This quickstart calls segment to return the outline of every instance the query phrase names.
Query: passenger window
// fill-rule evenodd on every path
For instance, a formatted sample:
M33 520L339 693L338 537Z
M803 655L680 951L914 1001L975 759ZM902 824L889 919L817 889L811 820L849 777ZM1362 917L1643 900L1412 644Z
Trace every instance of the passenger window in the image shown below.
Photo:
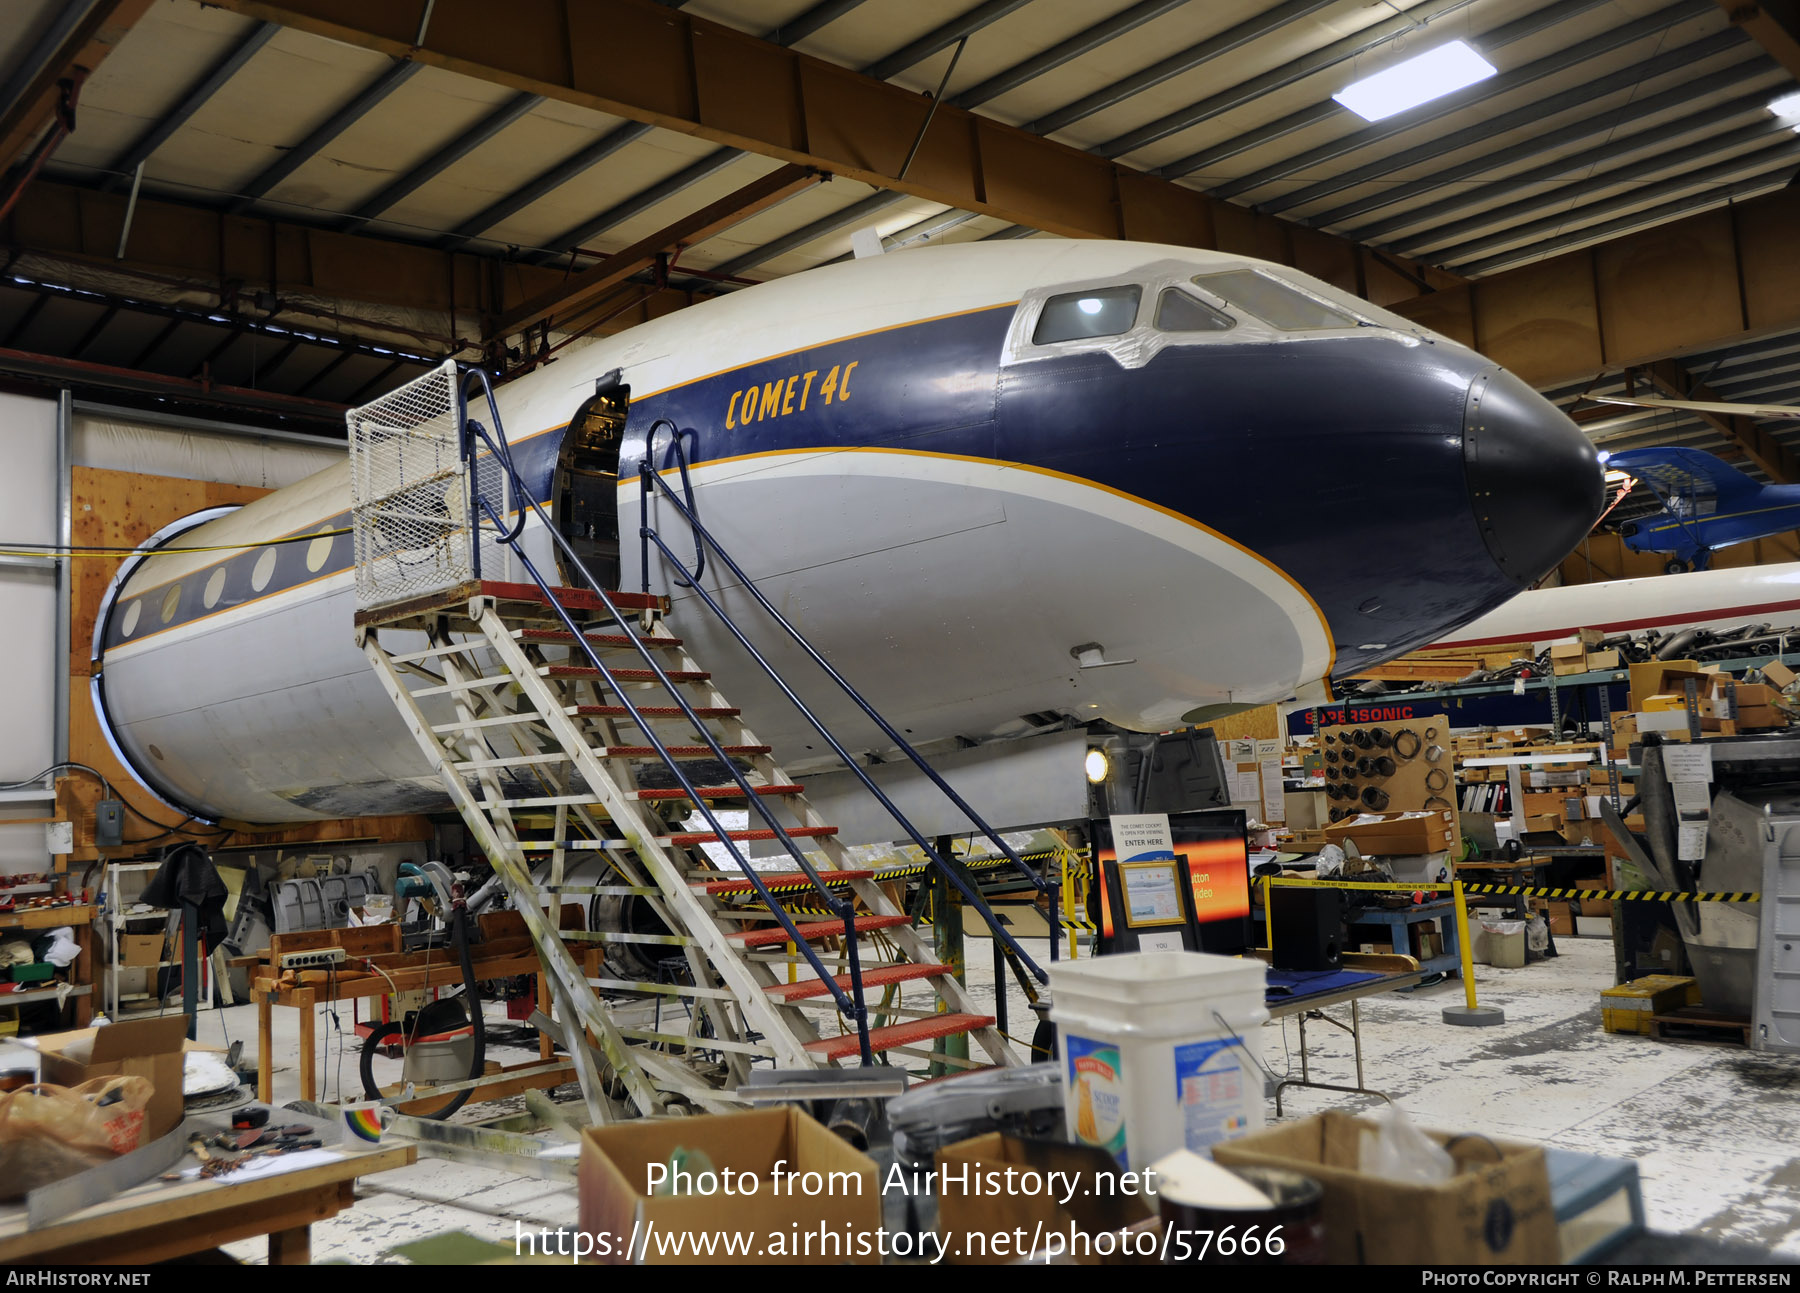
M1134 324L1142 291L1136 284L1054 296L1045 301L1034 331L1033 342L1040 345L1082 339L1120 335L1130 330Z
M1161 331L1175 333L1227 331L1235 326L1235 321L1228 315L1177 289L1167 288L1161 293L1154 325Z
M1354 317L1321 303L1286 285L1253 270L1235 270L1195 277L1193 282L1282 330L1301 330L1357 327L1360 323Z

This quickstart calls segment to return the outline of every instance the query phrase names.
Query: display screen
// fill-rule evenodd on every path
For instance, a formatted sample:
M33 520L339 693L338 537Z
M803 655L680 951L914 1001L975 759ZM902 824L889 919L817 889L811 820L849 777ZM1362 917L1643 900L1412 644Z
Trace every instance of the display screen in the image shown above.
M1235 955L1250 945L1250 891L1248 852L1245 834L1245 814L1240 810L1212 810L1169 815L1170 832L1176 853L1185 857L1203 950ZM1108 868L1118 865L1109 822L1100 818L1089 823L1094 858L1099 867ZM1097 881L1090 888L1095 917L1103 938L1109 942L1115 933L1106 884ZM1132 892L1122 873L1122 886L1129 897Z

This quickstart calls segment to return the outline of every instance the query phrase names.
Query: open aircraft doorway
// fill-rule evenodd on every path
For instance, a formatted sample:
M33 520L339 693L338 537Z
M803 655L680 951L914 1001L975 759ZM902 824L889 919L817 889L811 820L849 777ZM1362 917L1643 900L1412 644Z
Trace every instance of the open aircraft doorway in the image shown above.
M630 401L630 386L602 380L595 394L583 403L571 419L557 462L555 521L584 564L605 588L618 588L621 575L621 555L617 492L619 465ZM568 571L564 571L565 582L575 582Z

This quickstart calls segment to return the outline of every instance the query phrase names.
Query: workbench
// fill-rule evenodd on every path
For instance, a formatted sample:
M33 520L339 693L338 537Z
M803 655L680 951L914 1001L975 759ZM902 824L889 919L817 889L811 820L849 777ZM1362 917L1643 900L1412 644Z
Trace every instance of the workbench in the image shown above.
M27 1230L24 1205L0 1206L0 1264L87 1265L145 1265L208 1250L240 1240L267 1234L270 1265L310 1263L310 1225L336 1215L353 1204L355 1179L416 1162L417 1146L397 1144L359 1153L332 1152L336 1161L244 1180L151 1181L36 1230Z
M69 996L75 1000L75 1029L88 1028L92 1018L92 990L94 962L92 925L97 908L89 903L69 906L46 908L26 908L0 914L0 933L10 930L40 931L65 926L72 927L80 954L71 965ZM14 993L0 994L0 1006L20 1005L59 998L59 988L51 986Z
M428 953L400 953L398 926L388 925L275 936L271 944L271 963L252 969L252 994L258 1007L258 1099L267 1104L272 1098L272 1053L273 1007L282 1006L300 1010L299 1044L300 1098L311 1103L318 1100L317 1006L328 1003L376 998L393 993L463 985L460 963L451 948L438 948ZM480 917L486 940L507 944L483 956L481 943L473 947L473 971L478 982L521 976L539 976L542 968L534 947L519 948L511 933L513 922L524 929L515 912L500 912ZM272 974L282 952L341 946L353 960L382 965L386 973L342 979L329 973L326 982L285 987ZM518 1066L484 1078L481 1099L497 1099L530 1088L552 1087L570 1079L567 1060ZM447 1094L461 1083L431 1089L433 1094ZM422 1102L399 1106L402 1112L413 1112Z
M1301 1077L1280 1079L1275 1089L1276 1116L1282 1116L1282 1091L1291 1086L1377 1096L1392 1103L1387 1094L1365 1087L1360 1032L1359 1000L1364 997L1417 986L1424 975L1411 957L1346 957L1346 962L1361 959L1371 963L1367 972L1349 968L1337 971L1303 972L1268 970L1266 1003L1271 1019L1298 1016ZM1350 1034L1354 1043L1356 1086L1311 1081L1305 1027L1309 1019L1325 1022ZM1326 1008L1346 1003L1350 1005L1349 1023L1324 1014ZM1411 968L1396 969L1379 966L1375 963L1412 962Z

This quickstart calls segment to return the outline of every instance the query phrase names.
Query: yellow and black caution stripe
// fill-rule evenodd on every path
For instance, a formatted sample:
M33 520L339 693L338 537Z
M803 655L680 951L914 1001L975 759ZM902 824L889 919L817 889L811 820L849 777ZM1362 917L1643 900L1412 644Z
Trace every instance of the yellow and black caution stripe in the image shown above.
M1655 901L1749 903L1761 902L1761 895L1757 892L1695 892L1604 890L1585 888L1560 888L1471 884L1462 886L1467 893L1522 895L1550 898L1628 901Z
M1535 886L1512 886L1462 881L1460 888L1466 894L1521 896L1567 899L1587 898L1597 900L1753 903L1762 901L1759 892L1697 892L1613 890ZM1423 883L1317 880L1292 877L1268 877L1269 884L1286 887L1314 887L1356 890L1450 893L1459 887L1450 883Z

